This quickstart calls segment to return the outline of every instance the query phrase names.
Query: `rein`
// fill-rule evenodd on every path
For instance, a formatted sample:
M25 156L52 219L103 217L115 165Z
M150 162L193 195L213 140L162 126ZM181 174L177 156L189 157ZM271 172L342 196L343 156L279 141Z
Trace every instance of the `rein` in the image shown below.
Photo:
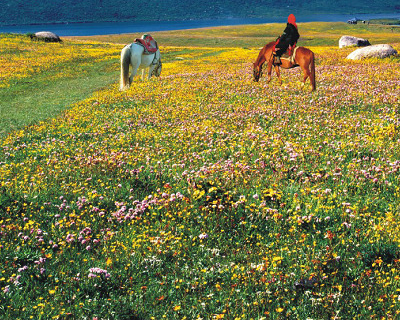
M155 76L156 74L156 73L161 66L162 65L161 61L161 57L157 58L156 55L157 51L155 54L152 62L151 65L157 65L157 66L152 72L152 76Z
M151 64L152 65L154 65L159 64L159 60L161 60L157 58L157 51L156 53L155 51L153 60Z

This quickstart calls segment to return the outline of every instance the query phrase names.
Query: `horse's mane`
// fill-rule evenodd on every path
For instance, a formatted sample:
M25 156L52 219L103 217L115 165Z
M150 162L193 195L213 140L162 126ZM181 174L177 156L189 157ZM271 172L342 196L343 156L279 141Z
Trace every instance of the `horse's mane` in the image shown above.
M268 50L272 49L276 42L274 41L271 42L266 44L261 50L259 54L255 63L256 65L260 65L264 63L266 60L266 59L265 55Z

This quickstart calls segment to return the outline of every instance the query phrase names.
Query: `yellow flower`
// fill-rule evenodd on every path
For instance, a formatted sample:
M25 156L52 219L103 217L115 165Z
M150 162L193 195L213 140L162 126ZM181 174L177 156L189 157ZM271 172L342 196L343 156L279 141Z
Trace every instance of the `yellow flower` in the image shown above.
M278 308L277 307L276 312L280 313L284 311L284 309L282 308Z
M175 306L173 310L175 311L179 311L181 308L182 307L178 305L176 306Z
M380 258L378 259L376 259L375 262L377 264L380 266L382 264L383 260Z
M106 263L107 267L108 266L112 264L112 260L109 258L107 258Z

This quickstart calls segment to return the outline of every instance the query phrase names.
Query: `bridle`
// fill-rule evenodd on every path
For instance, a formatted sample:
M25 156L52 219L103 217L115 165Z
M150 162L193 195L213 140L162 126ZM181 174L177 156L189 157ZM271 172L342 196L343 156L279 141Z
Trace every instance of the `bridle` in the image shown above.
M158 63L154 63L158 65L157 66L154 70L153 69L152 76L157 76L157 72L160 68L161 66L162 68L161 58L160 60L159 58Z
M157 67L153 70L151 75L154 76L156 76L157 71L162 67L161 57L155 57L157 56L156 53L152 62L152 65L157 65Z
M263 72L262 71L262 64L261 66L257 66L257 67L259 70L257 71L256 72L254 67L253 71L254 79L255 81L259 81L259 80L261 77Z

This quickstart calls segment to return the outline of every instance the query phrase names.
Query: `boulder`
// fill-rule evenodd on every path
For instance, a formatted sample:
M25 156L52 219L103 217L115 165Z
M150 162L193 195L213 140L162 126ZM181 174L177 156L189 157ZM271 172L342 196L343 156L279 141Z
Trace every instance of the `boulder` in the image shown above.
M339 48L341 48L349 46L355 46L359 47L364 46L368 46L370 45L369 41L365 39L352 36L342 36L339 41Z
M391 46L387 44L377 44L379 45L374 45L362 48L360 48L354 51L347 56L347 59L354 60L359 60L365 58L374 58L372 57L381 58L385 58L393 55L397 55L397 51Z
M41 40L47 42L62 42L62 41L59 36L51 32L45 31L41 31L43 32L37 32L34 34L32 34L30 35L31 39L37 40Z

